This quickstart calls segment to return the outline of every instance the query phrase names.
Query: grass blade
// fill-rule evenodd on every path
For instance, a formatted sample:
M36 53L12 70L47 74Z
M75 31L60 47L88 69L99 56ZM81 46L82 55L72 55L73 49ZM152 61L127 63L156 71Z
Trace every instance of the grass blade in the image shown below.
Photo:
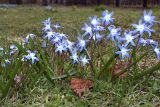
M18 70L20 66L21 62L20 60L18 61L17 62L15 66L15 69L13 70L10 78L4 89L2 93L2 98L6 97L9 91L9 90L13 84L14 83L14 79L19 70Z
M154 72L158 70L160 70L160 61L158 64L144 71L140 74L133 77L134 81L135 80L142 78L144 76L149 75L147 74L152 74Z
M105 78L109 72L108 71L109 68L113 61L115 61L115 59L119 56L116 54L114 54L105 64L100 72L98 76L98 79L103 75Z

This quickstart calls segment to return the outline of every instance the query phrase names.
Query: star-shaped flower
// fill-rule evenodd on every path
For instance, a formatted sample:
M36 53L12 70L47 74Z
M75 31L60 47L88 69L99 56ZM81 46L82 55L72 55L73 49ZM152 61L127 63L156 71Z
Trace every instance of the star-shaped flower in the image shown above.
M27 35L27 37L25 39L25 43L29 43L30 38L31 39L33 39L37 36L33 34L31 34Z
M147 15L147 13L144 9L144 14L143 18L146 23L152 24L153 22L157 22L155 20L155 16L152 16L152 10L149 11Z
M65 46L64 45L64 44L59 43L61 44L56 44L56 48L55 52L59 52L57 53L62 54L62 52L67 50Z
M11 51L10 54L11 55L18 51L18 47L17 46L13 44L13 45L10 46Z
M99 22L100 20L96 17L98 16L94 16L92 19L90 16L90 22L93 26L97 26L101 23Z
M97 32L98 31L104 31L106 29L104 27L99 25L100 26L96 26L92 29Z
M136 32L140 33L141 37L142 36L144 32L148 33L149 37L150 37L152 32L154 32L154 30L150 28L153 26L149 25L148 27L145 23L142 23L142 20L140 20L138 26L137 24L133 24L131 25L135 28L134 33L138 33Z
M66 42L66 47L70 50L68 51L72 51L73 47L74 47L75 43L70 41L68 39L64 42Z
M83 38L78 37L78 42L77 46L80 51L82 51L87 48L86 47L87 40L83 40Z
M124 46L119 45L118 48L119 46L120 51L117 51L116 54L121 54L122 58L120 59L124 60L125 57L129 58L130 56L128 52L132 50L133 49L128 49Z
M103 12L102 17L102 22L106 24L107 25L108 25L113 22L114 18L112 18L113 14L113 12L109 13L109 11L107 10Z
M126 41L125 46L128 46L130 44L134 46L135 46L134 39L135 39L140 35L137 35L133 36L133 32L132 31L128 32L130 33L124 32L124 36L126 37L122 38L121 39Z
M142 38L140 38L139 43L143 45L144 46L146 46L147 42L148 41Z
M148 39L146 40L148 44L149 45L158 46L158 42L152 39Z
M56 30L57 29L61 28L60 24L56 24L53 26Z
M49 31L47 31L45 36L44 37L44 38L49 40L53 39L53 38L55 34L55 32Z
M85 26L81 29L85 31L84 35L90 34L88 35L92 36L92 31L93 33L92 28L92 27L85 23Z
M36 60L38 63L39 60L36 56L36 51L31 52L30 50L27 50L28 55L27 55L24 57L28 60L31 60L31 62L33 65Z
M116 38L118 40L120 37L119 38L120 34L121 28L117 28L113 25L109 27L108 28L110 32L110 33L107 37L107 39L111 38L112 41L115 41Z
M86 56L86 54L83 58L81 55L80 60L81 64L83 67L87 65L85 64L88 64L90 59L87 59Z
M94 36L93 34L93 40L97 41L97 42L101 41L104 36L105 35L102 35L98 33L97 32Z
M72 56L71 54L70 59L74 60L73 61L73 64L79 62L79 58L77 54L77 49L76 48L71 52Z
M45 25L51 25L51 19L49 18L42 23Z
M51 31L52 30L51 25L51 21L49 17L48 19L43 22L44 26L43 30L46 31Z

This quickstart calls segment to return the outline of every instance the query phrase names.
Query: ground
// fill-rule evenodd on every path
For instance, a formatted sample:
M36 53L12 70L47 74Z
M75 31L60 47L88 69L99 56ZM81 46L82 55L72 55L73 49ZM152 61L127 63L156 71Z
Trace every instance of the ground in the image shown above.
M148 107L160 107L160 83L159 72L158 75L154 75L149 78L133 84L131 84L125 81L107 82L99 80L95 81L94 87L91 91L84 94L83 98L79 98L70 88L69 81L62 81L64 85L60 85L58 80L54 85L47 82L43 77L37 82L35 86L31 89L24 88L23 92L13 93L15 95L11 98L7 98L1 102L6 107L15 106L26 107L30 106L37 107L41 106L62 107L105 107L109 106L118 107L116 106L125 107L133 106ZM52 18L52 23L60 23L63 27L64 32L72 36L77 36L78 33L83 26L89 19L88 17L96 15L100 16L103 11L95 11L97 7L83 7L69 6L71 7L56 6L51 10L46 9L45 7L33 6L19 6L15 8L0 8L0 37L2 42L0 43L3 47L4 40L6 39L10 40L23 41L23 37L24 37L29 33L34 33L38 35L41 31L42 25L42 21L48 18L48 17ZM138 23L138 18L142 17L143 11L142 9L138 9L132 8L131 9L125 8L115 8L107 7L107 9L114 12L114 16L116 20L116 25L120 26L124 29L131 27L131 23ZM160 20L160 9L154 8L154 15L157 16L157 20ZM159 32L160 25L156 28Z

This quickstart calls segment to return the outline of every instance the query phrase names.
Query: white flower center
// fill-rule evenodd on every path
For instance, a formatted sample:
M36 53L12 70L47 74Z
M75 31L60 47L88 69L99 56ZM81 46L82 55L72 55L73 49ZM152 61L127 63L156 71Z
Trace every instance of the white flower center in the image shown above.
M145 15L144 18L145 21L148 22L152 19L151 18L149 15Z
M107 15L104 16L106 17L104 17L106 21L108 21L112 18L111 17L108 13Z
M127 51L124 47L121 51L122 54L125 55L127 54Z
M34 53L30 53L30 57L33 58L34 58L35 54Z
M117 34L117 30L116 29L112 29L111 32L112 35L116 35Z
M144 25L141 25L137 26L137 28L141 33L144 29Z
M127 34L126 36L126 40L130 42L134 39L133 38L131 35Z
M72 56L74 60L77 60L78 56L75 54Z
M80 39L80 44L81 46L85 46L85 41L81 40Z
M95 19L94 18L91 22L91 24L96 25L97 25L97 20Z
M86 30L89 34L92 30L92 28L91 27L87 27Z
M156 48L153 50L157 53L160 53L159 49L157 48Z

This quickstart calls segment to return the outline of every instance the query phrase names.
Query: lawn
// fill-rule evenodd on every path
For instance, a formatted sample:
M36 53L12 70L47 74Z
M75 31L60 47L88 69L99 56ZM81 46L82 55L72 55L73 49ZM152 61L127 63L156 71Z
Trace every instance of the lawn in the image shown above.
M125 80L117 80L112 82L100 80L95 80L93 89L91 91L84 93L83 98L78 97L73 91L70 87L70 77L62 81L57 81L53 84L49 82L41 74L35 84L30 86L24 85L18 87L17 91L9 91L14 92L12 96L8 96L0 102L0 106L9 107L17 106L20 107L26 107L30 106L37 107L41 107L45 106L50 107L131 107L160 107L160 72L158 71L150 76L149 78L144 78L139 81L133 82L133 83L129 81ZM51 18L53 23L59 23L63 26L62 31L67 34L72 37L79 36L78 34L81 33L81 29L84 25L84 23L89 21L89 17L96 15L101 16L103 11L99 10L100 11L95 11L97 7L83 7L71 6L67 7L61 6L56 6L51 10L46 9L45 7L33 6L19 6L15 8L0 8L0 35L1 41L0 45L4 46L6 39L10 41L13 40L20 42L22 42L24 37L30 33L34 33L37 35L41 35L42 21L46 20L49 16ZM120 26L124 29L131 28L133 23L138 23L138 19L142 17L143 11L142 9L132 8L116 8L106 7L109 11L113 11L114 13L115 22L116 26ZM156 16L156 19L160 21L160 8L153 8L154 15ZM160 37L160 25L154 29L158 30L154 37Z

